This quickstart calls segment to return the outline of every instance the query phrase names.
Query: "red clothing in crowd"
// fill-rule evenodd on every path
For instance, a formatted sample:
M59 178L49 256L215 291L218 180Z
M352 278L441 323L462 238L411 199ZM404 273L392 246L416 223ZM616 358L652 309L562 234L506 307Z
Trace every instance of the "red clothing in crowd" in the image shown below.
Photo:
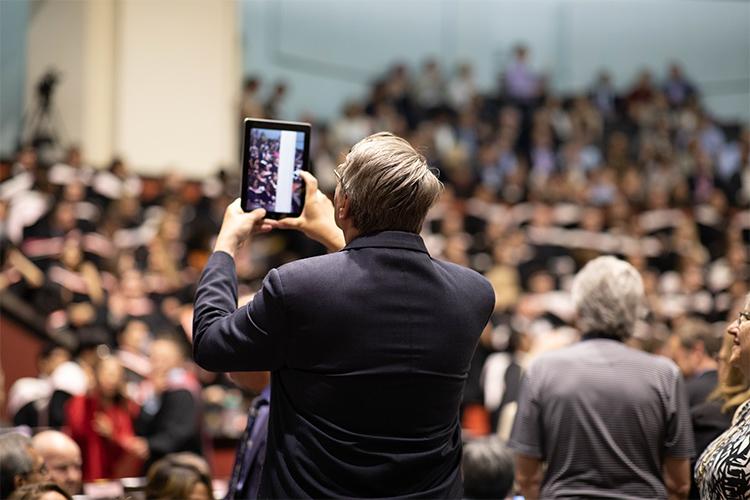
M83 467L82 473L84 483L98 479L122 477L126 475L131 475L133 470L138 470L137 460L126 452L125 443L134 436L131 414L127 403L105 407L97 397L92 395L84 395L71 398L66 407L66 420L68 432L81 448ZM106 437L97 432L95 425L96 415L100 413L108 417L112 425L112 432L111 437Z

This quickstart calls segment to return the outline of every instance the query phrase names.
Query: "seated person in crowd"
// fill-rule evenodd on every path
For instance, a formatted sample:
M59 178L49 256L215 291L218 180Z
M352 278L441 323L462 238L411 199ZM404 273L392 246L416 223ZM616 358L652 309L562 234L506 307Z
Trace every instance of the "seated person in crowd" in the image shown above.
M14 382L9 391L8 412L15 426L27 425L31 428L48 426L48 407L53 390L52 383L50 378L53 372L61 365L70 361L70 352L60 345L53 343L48 343L40 351L37 360L38 377L23 377Z
M150 340L150 334L148 326L145 322L137 319L128 320L117 336L118 346L115 355L119 360L123 366L127 383L134 385L138 384L146 378L150 369L150 364L146 354Z
M78 337L79 344L76 349L75 358L60 364L52 373L50 377L53 391L49 401L48 410L49 415L48 420L50 427L60 429L66 424L66 407L71 398L85 395L91 387L93 376L93 367L96 363L98 346L102 343L102 339L97 335L91 335L87 333Z
M58 431L48 430L36 434L32 439L32 444L34 448L43 458L48 471L50 480L62 488L70 495L76 495L81 492L82 480L82 460L80 447L70 437Z
M122 366L114 356L108 356L98 360L94 366L94 387L87 394L73 397L66 406L66 429L81 448L83 460L83 480L87 482L99 479L122 477L136 473L140 466L130 452L134 437L132 415L135 411L124 394L124 374Z
M612 257L600 257L588 263L573 279L572 296L583 340L571 346L543 354L532 362L523 379L510 446L516 453L516 479L526 499L587 496L592 497L619 496L662 499L687 496L690 485L689 460L693 454L693 438L684 384L678 368L670 360L633 349L622 342L632 334L644 296L644 288L640 275L630 264Z
M7 498L17 489L27 485L47 481L47 470L42 456L32 447L30 438L18 433L9 433L0 435L0 498Z
M200 394L200 386L195 376L185 369L185 354L181 343L175 339L166 337L156 339L151 345L150 357L152 368L148 382L152 388L152 395L144 404L136 421L136 431L138 435L131 449L146 461L147 466L168 454L183 451L200 454L202 449Z
M689 406L692 408L706 401L707 397L716 387L718 379L718 363L717 358L722 340L721 335L716 335L710 325L703 321L695 319L691 319L679 327L670 338L670 356L680 369L685 380Z

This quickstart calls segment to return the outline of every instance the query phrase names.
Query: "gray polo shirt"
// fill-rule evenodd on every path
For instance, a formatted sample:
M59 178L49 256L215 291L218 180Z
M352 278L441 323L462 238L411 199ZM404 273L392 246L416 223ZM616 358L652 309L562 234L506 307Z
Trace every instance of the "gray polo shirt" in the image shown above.
M614 498L667 498L662 475L662 464L665 457L688 458L693 455L693 435L683 380L676 365L668 359L632 349L617 341L606 339L591 339L541 356L530 365L522 383L517 413L509 445L518 453L543 460L547 466L542 485L541 498L581 497Z

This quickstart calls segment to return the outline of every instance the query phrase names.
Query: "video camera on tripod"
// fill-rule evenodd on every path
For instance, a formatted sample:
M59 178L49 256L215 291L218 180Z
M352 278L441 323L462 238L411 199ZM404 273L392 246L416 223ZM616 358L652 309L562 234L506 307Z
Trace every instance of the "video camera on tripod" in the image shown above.
M60 152L62 144L60 131L64 131L62 122L54 106L54 92L61 79L61 73L51 67L40 78L36 86L36 98L31 111L25 114L20 127L18 147L29 144L35 148L41 156L51 159Z
M59 74L53 69L46 72L40 79L37 85L37 95L39 106L43 109L48 110L50 107L54 90L59 80Z

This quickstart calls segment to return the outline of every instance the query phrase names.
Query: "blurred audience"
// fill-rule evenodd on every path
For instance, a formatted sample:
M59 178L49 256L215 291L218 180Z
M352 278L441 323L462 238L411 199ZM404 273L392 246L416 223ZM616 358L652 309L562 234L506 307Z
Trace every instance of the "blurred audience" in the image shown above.
M70 496L80 494L82 486L82 458L81 451L77 443L68 436L58 431L48 430L36 434L32 439L32 447L42 456L49 474L49 480L64 489Z
M355 141L384 128L406 138L425 154L447 188L429 215L422 233L432 255L484 272L496 290L495 315L476 352L462 405L474 436L496 431L507 437L516 411L520 381L528 366L543 352L578 341L570 292L575 273L594 257L613 254L631 263L642 276L648 315L634 327L628 345L673 357L684 372L690 397L697 452L726 427L733 409L747 399L748 384L741 372L725 363L730 348L720 350L714 367L714 343L683 333L690 323L713 329L744 301L750 281L750 125L719 121L704 107L699 86L677 61L660 71L646 68L632 82L618 81L604 67L590 87L571 94L556 93L536 67L531 50L522 43L514 47L496 88L488 92L478 86L470 60L451 68L433 57L415 71L404 63L385 68L362 99L350 99L328 123L306 116L314 125L310 154L322 189L334 190L333 170ZM210 252L224 209L239 191L239 169L224 170L202 182L188 181L176 172L158 178L134 176L125 158L114 158L106 165L90 166L82 149L74 144L52 164L28 146L0 162L0 294L14 297L29 310L24 318L40 319L50 338L71 340L44 348L39 360L39 377L16 380L8 394L8 416L17 425L65 427L67 402L96 393L94 369L106 346L124 367L126 396L143 407L127 450L150 463L176 450L202 450L202 430L236 437L245 425L233 421L260 391L243 388L243 403L237 403L237 387L226 377L202 373L189 361L179 360L164 369L158 350L178 352L189 347L193 289ZM276 232L258 238L252 254L237 256L240 294L252 293L270 267L325 251L301 238ZM283 103L291 89L281 81L273 87L257 77L247 78L238 108L241 117L286 118ZM213 413L204 427L201 385ZM700 403L716 378L719 384L707 401ZM154 338L175 339L167 348Z

